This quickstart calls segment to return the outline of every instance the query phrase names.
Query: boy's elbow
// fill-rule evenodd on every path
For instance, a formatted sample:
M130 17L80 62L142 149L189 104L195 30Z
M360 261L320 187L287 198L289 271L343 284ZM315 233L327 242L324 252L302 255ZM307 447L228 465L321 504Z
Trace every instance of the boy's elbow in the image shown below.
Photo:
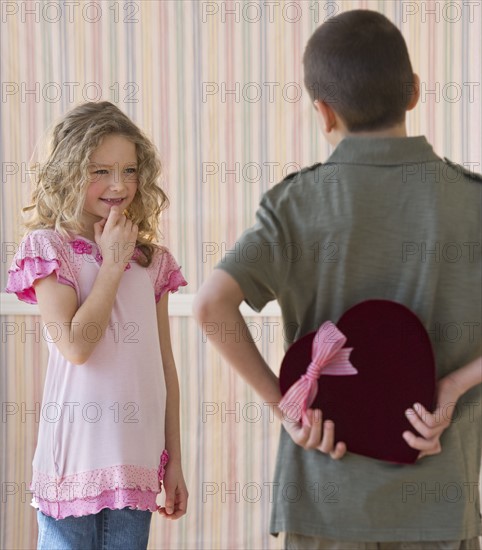
M228 298L224 292L209 280L202 286L195 298L193 304L193 314L196 321L200 325L218 320L225 315L227 311L230 307L230 303Z
M202 326L206 323L217 322L231 316L235 313L239 312L239 306L243 299L241 290L237 282L229 275L221 270L215 270L200 289L193 302L193 315L198 324Z
M205 291L201 289L194 299L193 306L193 314L196 321L200 326L209 321L209 320L212 315L212 310L213 302Z

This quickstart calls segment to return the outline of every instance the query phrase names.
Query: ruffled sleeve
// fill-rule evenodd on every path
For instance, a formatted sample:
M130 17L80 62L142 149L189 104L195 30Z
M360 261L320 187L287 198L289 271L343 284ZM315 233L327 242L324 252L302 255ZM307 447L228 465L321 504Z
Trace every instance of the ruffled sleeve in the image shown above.
M167 248L159 247L155 254L153 263L153 267L156 271L155 276L155 281L154 286L156 303L158 302L162 295L168 292L176 292L180 286L185 286L187 283L182 274L181 269L172 255Z
M14 257L8 273L7 285L5 291L9 293L15 293L20 300L30 304L38 304L33 284L37 280L44 278L55 272L58 282L72 287L78 293L74 267L69 261L69 247L54 230L37 230L24 237Z

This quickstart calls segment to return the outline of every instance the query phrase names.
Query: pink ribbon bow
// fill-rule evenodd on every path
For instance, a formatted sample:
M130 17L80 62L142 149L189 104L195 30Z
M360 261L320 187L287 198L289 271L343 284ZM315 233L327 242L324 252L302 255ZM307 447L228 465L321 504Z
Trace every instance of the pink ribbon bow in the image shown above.
M280 410L289 418L288 412L295 405L297 411L301 410L302 425L312 426L306 412L316 398L318 387L318 380L321 375L334 375L341 376L358 374L356 370L348 359L353 348L343 348L347 338L330 320L321 325L316 334L312 344L312 358L305 374L295 383L291 387L280 401L279 406Z

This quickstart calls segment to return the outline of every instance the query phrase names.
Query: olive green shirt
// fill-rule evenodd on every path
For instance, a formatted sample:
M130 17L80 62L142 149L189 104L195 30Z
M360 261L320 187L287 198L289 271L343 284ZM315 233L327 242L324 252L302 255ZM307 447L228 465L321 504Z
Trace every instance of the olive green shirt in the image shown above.
M280 302L286 338L285 347L330 319L335 323L350 306L367 299L387 299L400 302L416 313L429 332L434 350L439 378L471 361L481 353L481 177L437 157L424 137L390 138L345 137L327 161L291 175L263 195L254 227L248 229L217 266L230 274L239 284L249 305L259 312L269 300ZM282 428L275 472L271 532L294 532L341 540L378 541L456 540L476 537L480 532L479 493L478 487L481 458L481 385L467 392L459 401L453 421L442 437L443 453L424 458L413 465L396 465L349 453L338 462L317 451L308 451L296 445Z

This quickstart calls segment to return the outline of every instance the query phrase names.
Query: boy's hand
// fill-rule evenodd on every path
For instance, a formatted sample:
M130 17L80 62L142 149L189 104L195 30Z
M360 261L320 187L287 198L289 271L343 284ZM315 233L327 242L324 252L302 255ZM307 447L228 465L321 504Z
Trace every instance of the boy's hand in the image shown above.
M437 388L437 405L436 410L432 413L428 412L421 404L415 404L412 409L406 410L406 415L409 421L412 425L421 435L420 437L409 431L405 431L402 435L409 446L420 451L418 459L423 457L440 453L442 449L440 441L440 437L445 429L450 425L456 403L461 394L461 390L454 382L449 375L439 381Z
M165 494L165 506L160 508L158 512L167 519L174 520L178 519L186 514L188 497L188 491L183 476L181 466L171 461L167 463L163 483Z
M323 422L321 410L307 409L307 414L311 422L311 426L304 426L300 423L285 417L282 422L284 427L294 442L305 449L318 450L323 453L328 454L334 459L339 459L343 457L347 451L345 443L339 441L335 446L334 433L335 427L333 422L330 420Z

